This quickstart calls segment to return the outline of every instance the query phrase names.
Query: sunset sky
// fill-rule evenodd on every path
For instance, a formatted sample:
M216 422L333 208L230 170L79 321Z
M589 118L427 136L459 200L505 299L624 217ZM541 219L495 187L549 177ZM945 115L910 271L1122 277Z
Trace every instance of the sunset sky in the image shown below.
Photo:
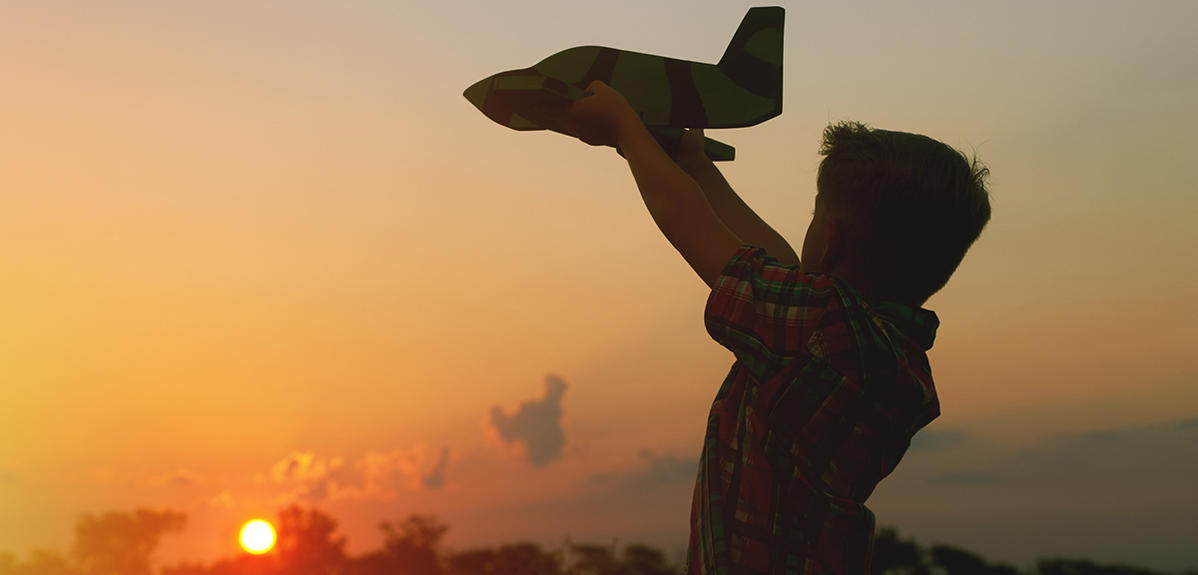
M0 550L66 549L80 514L148 506L186 512L187 530L166 539L158 556L164 563L234 555L241 523L292 502L318 506L339 520L354 552L379 545L381 521L430 512L450 524L452 548L518 540L644 541L674 549L684 548L691 491L708 406L732 359L702 327L706 289L652 224L620 156L549 132L519 133L490 122L460 95L464 87L495 72L528 66L567 46L595 44L707 62L716 62L750 3L729 0L568 2L505 1L193 2L41 0L0 6ZM1084 557L1167 569L1198 568L1198 117L1198 2L793 3L787 4L784 114L757 127L708 134L738 148L724 173L751 206L799 248L813 205L820 132L830 121L854 119L882 128L924 133L981 158L992 168L993 219L946 289L926 303L943 321L930 356L943 410L869 502L879 521L922 543L949 543L1021 566L1042 555Z

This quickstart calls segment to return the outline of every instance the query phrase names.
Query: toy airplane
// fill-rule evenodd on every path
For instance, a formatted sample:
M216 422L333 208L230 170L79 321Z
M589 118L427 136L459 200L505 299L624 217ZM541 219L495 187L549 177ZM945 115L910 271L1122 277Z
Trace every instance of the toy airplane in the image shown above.
M561 51L528 68L498 73L468 87L463 95L485 115L500 124L518 130L549 130L566 133L554 125L553 114L586 95L586 88L594 79L605 82L620 92L666 150L673 155L684 128L734 128L754 125L779 115L782 108L783 7L758 7L749 9L718 64L707 64L597 46L582 46ZM734 147L706 138L705 151L712 160L733 160L735 153Z

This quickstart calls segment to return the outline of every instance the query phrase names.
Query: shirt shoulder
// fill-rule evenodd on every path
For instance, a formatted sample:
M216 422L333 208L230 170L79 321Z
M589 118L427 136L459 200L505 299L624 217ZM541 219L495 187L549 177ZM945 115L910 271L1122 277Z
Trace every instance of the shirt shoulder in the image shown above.
M842 283L832 276L799 272L798 266L782 264L762 248L744 245L734 253L715 282L705 308L705 326L713 339L731 351L756 379L764 379L804 351L812 334L826 321L833 317L826 312L840 307Z

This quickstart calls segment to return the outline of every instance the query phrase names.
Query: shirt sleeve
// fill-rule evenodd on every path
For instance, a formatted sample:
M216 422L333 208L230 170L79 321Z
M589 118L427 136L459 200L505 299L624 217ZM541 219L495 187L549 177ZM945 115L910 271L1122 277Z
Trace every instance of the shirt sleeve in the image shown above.
M836 298L836 285L831 276L801 273L797 266L783 265L759 247L744 245L732 256L717 279L706 304L705 323L708 332L714 340L733 352L738 362L760 382L777 372L805 349L808 340L825 310Z

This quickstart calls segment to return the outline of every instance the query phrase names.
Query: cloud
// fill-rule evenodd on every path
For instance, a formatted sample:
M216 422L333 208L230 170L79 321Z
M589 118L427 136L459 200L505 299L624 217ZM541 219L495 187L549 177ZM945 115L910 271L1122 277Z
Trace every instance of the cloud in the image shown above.
M449 448L444 446L436 459L424 445L412 448L366 453L348 464L343 457L321 457L310 451L296 451L273 465L270 476L274 483L291 487L282 499L316 504L339 500L393 501L404 490L438 489L444 487L449 458Z
M421 484L419 480L425 457L423 448L413 451L398 449L385 452L369 452L364 455L357 466L361 479L357 492L351 494L360 499L391 500L395 498L400 489L418 489Z
M914 434L910 446L910 450L915 451L930 451L946 449L957 446L966 441L967 437L965 433L959 430L952 429L940 430L931 430L926 428Z
M1198 475L1198 418L1144 426L1104 429L1054 436L1020 452L1008 465L1015 479L1041 482L1057 480L1078 480L1112 482L1129 485L1138 484L1149 478L1157 482L1165 480L1191 480Z
M936 449L912 450L891 478L884 480L869 502L880 524L906 526L926 534L926 538L992 551L994 558L1009 562L1032 562L1037 555L1086 555L1104 561L1132 561L1134 555L1154 558L1162 569L1174 570L1193 561L1193 542L1198 540L1198 498L1194 487L1198 472L1198 418L1152 424L1084 430L1044 437L1022 446L1006 445L970 435L944 436Z
M493 512L520 517L522 525L532 525L542 533L566 533L575 540L610 541L616 537L626 541L636 541L672 549L685 545L692 497L698 466L697 455L674 455L641 450L635 459L622 467L584 476L572 482L568 491L548 490L541 498L500 500Z
M520 446L528 463L534 467L543 467L562 457L565 438L561 425L562 415L562 402L567 385L563 380L552 375L546 377L544 394L542 398L523 402L511 416L498 406L493 407L490 420L491 426L505 443Z
M338 457L327 459L317 457L313 452L305 451L297 451L290 454L282 460L276 463L272 468L270 476L276 483L297 480L309 480L320 479L326 476L333 470L341 466L344 462Z
M439 489L443 487L445 483L445 474L449 459L449 447L443 447L439 461L433 469L421 477L421 483L425 488L432 489Z
M588 479L589 483L602 486L609 486L617 490L631 490L641 492L664 488L676 488L693 485L696 478L698 463L697 457L687 456L657 455L648 450L641 450L638 455L644 466L628 472L612 472L593 474Z
M233 507L234 500L230 491L226 489L206 501L205 506L212 508L219 508L228 509Z
M1068 489L1075 485L1139 488L1145 485L1183 482L1198 476L1198 418L1144 426L1102 429L1049 436L1018 450L1003 452L967 436L961 431L921 432L912 442L911 453L901 465L918 467L926 483L943 486L979 487L1001 483L1004 487L1027 486L1039 489ZM942 452L949 452L938 460L929 457Z
M164 488L184 488L202 485L204 481L203 477L197 473L188 469L183 468L179 468L172 471L156 476L150 478L148 482L151 487Z
M445 475L449 462L450 450L447 446L443 447L435 457L425 445L419 445L410 449L399 449L386 452L367 452L356 466L361 474L361 497L371 499L393 499L398 490L441 489L445 483Z
M954 486L971 486L990 485L999 481L1000 476L992 473L976 471L950 471L934 475L928 479L928 483L935 485Z

